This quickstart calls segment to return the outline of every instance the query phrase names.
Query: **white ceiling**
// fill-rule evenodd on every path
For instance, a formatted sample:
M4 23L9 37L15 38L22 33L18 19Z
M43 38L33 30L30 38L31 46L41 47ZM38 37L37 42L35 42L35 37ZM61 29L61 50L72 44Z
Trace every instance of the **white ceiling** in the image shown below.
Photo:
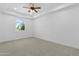
M27 6L28 6L28 2L27 4L23 3L0 3L0 11L1 13L5 13L10 15L22 17L26 18L30 18L37 17L51 11L55 11L55 10L63 8L67 6L72 5L71 3L39 3L35 5L40 6L41 6L41 10L39 10L39 13L33 13L32 15L28 15L30 14L26 11L28 10L22 7Z

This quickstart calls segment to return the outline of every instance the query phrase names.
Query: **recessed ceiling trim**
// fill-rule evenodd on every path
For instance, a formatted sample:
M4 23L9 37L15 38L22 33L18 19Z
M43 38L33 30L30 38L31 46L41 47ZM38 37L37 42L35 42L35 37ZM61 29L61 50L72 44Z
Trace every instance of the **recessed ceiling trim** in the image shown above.
M28 14L25 14L21 12L19 12L10 8L8 8L0 7L0 12L11 16L16 16L24 18L30 18L28 19L34 18Z
M9 12L0 10L0 13L3 14L15 17L18 17L26 19L32 19L32 17L27 17L17 14L16 14L13 12Z
M42 16L47 15L54 12L58 11L71 6L76 4L74 3L69 3L71 4L66 4L59 6L58 7L47 12L44 12L39 14L35 16L34 15L34 19L36 19Z

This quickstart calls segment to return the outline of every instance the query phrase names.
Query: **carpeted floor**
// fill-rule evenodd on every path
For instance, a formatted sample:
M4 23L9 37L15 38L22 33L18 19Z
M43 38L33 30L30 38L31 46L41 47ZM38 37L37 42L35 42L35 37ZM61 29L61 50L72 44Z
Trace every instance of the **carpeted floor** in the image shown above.
M0 43L0 55L3 56L79 56L79 49L72 48L68 47L58 44L46 41L36 38L32 38L34 37L31 38L21 39L13 41L6 42L2 43Z

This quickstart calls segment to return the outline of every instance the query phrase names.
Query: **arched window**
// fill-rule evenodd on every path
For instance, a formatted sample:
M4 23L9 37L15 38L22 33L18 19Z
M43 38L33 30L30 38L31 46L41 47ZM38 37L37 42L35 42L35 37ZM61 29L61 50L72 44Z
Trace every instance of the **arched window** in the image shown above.
M24 31L25 29L25 25L23 20L19 19L17 19L16 22L16 30L19 31Z

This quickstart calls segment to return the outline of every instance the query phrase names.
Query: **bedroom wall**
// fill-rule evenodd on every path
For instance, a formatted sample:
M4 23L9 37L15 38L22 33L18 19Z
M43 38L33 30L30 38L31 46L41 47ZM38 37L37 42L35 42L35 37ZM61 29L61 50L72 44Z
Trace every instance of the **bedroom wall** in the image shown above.
M39 38L53 42L66 45L72 47L79 48L79 5L76 6L71 8L70 8L59 10L60 11L50 13L46 15L44 15L34 20L34 27L35 37Z
M26 27L24 28L26 28L25 31L23 31L17 32L16 29L16 19L19 17L15 17L13 16L7 15L0 13L0 42L6 41L19 39L24 38L31 37L32 35L32 21L28 19L24 19L20 18L25 22Z

